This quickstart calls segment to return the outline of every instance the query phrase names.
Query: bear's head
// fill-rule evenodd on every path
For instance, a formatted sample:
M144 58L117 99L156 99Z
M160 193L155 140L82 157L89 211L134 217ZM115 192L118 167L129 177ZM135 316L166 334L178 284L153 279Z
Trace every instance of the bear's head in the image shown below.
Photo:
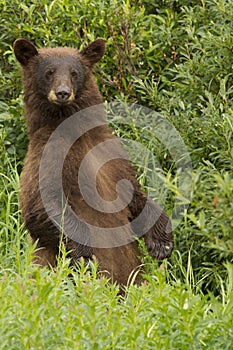
M67 47L47 48L37 49L29 40L23 39L17 39L13 45L15 55L22 67L25 101L26 107L41 108L41 115L47 111L48 117L55 112L58 113L69 110L76 111L102 102L101 96L92 75L92 68L102 57L105 51L105 40L99 37L80 52L74 48Z

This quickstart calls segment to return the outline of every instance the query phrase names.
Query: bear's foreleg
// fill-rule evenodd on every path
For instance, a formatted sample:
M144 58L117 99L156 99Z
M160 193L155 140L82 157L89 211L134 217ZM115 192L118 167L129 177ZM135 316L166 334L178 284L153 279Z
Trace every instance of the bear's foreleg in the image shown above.
M171 222L166 212L162 210L158 204L151 199L147 197L143 191L135 191L133 199L130 204L129 207L131 214L132 214L131 221L132 228L135 234L140 237L144 232L144 238L146 246L150 255L158 260L162 260L170 256L172 252L173 246L173 238L172 231Z

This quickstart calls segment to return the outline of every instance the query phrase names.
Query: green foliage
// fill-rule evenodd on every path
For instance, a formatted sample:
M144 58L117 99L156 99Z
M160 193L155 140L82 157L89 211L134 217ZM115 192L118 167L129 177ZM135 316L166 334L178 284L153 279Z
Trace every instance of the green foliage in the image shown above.
M72 348L95 349L138 349L142 348L181 349L232 349L233 265L233 94L232 57L233 38L232 33L233 8L231 2L226 0L166 1L136 0L132 1L68 0L41 1L27 0L23 2L0 0L1 17L0 22L0 151L1 155L0 172L0 290L1 296L0 323L0 349L63 349ZM147 255L144 262L146 266L145 283L142 287L129 286L125 298L117 297L117 287L111 285L104 279L98 280L96 266L91 267L92 273L82 264L74 270L70 270L67 259L61 258L58 268L54 271L38 269L30 263L33 249L28 242L21 220L18 202L19 178L27 146L27 140L23 117L22 94L19 67L13 55L12 44L17 37L25 37L34 41L38 47L64 45L81 48L98 36L107 40L107 51L97 70L97 80L106 101L118 100L145 106L157 112L178 131L190 154L193 168L190 180L193 186L191 202L184 210L182 223L175 229L175 250L171 258L159 267ZM185 201L179 188L177 170L171 155L156 133L156 121L148 120L149 126L145 127L133 119L126 124L114 118L111 122L116 134L125 139L133 140L147 148L156 158L161 167L158 177L157 163L152 163L146 158L140 164L140 152L134 163L139 168L139 180L144 188L155 193L154 198L164 204L171 215L175 198ZM147 181L148 168L152 173L152 184Z

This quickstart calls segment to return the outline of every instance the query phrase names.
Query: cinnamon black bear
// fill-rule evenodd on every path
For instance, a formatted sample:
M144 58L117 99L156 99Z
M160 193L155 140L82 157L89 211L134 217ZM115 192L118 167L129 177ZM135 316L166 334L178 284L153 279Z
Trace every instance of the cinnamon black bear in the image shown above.
M132 271L140 265L137 243L132 237L143 232L146 245L151 256L159 260L170 256L173 246L173 241L170 221L166 213L154 202L145 195L135 178L135 170L124 156L120 155L124 153L119 141L105 123L96 121L102 110L98 107L89 113L87 108L102 104L102 98L94 79L92 72L95 64L101 59L105 51L105 39L98 38L81 51L69 47L59 48L43 48L38 50L31 42L25 39L17 39L13 45L16 58L21 63L24 92L24 103L29 145L20 185L21 189L20 201L24 223L30 234L33 242L38 242L34 260L38 264L55 266L59 250L59 243L62 238L72 263L81 258L90 259L95 255L102 271L108 272L112 279L121 285L125 285ZM59 156L67 145L62 132L54 142L51 136L62 123L81 110L84 123L86 118L95 121L91 128L82 132L69 149L62 165L62 174L61 187L57 185L56 170L61 166ZM124 204L124 196L131 196L130 202L118 210L107 212L89 204L93 190L93 178L99 196L106 202L114 202L120 195ZM86 201L80 188L79 176L82 160L100 143L104 143L104 147L98 148L98 152L91 154L91 161L86 162L86 169L82 181L89 197ZM56 224L55 216L60 215L65 206L79 218L78 224L73 222L74 215L69 217L69 232ZM40 169L43 151L49 143L53 157ZM119 192L116 187L123 178L129 180L132 185ZM42 198L42 190L48 194L50 206L53 214L49 214ZM117 243L118 227L124 227L125 237L122 245ZM100 242L94 238L98 236L98 228L104 228L105 238ZM72 133L79 133L83 126L81 121L78 126L74 124ZM96 165L101 157L108 157L108 161L100 167ZM57 204L62 193L66 202L62 208ZM110 236L117 240L111 244L105 244ZM113 142L114 147L108 147L108 141ZM92 237L88 232L88 227L92 227ZM136 221L142 212L141 220ZM111 152L115 153L111 160ZM42 181L49 178L50 182Z

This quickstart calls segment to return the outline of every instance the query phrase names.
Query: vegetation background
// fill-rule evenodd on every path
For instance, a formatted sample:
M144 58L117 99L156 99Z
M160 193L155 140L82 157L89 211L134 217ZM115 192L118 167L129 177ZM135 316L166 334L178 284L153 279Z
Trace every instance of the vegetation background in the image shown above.
M9 1L0 0L1 19L0 24L0 150L1 154L0 173L0 207L0 349L153 349L233 349L233 116L233 9L231 1L223 0L120 1L116 0L103 1L99 0ZM98 83L106 101L121 101L146 106L162 114L180 133L191 155L193 170L192 174L193 188L191 202L180 225L175 229L175 250L171 258L161 266L147 256L144 262L146 266L145 285L138 287L129 284L126 295L119 301L116 286L108 284L107 280L97 280L95 264L89 272L82 264L75 270L70 270L64 251L55 271L39 269L32 265L30 256L32 251L22 224L18 202L19 178L27 146L22 103L22 89L19 70L12 51L12 42L20 36L33 40L38 47L66 45L79 48L100 36L107 39L107 53L97 68ZM172 208L172 197L178 193L177 176L169 153L154 135L148 135L133 124L125 127L115 121L113 125L117 135L140 142L153 151L163 168L167 191L166 207L168 211ZM140 182L146 187L144 169L140 169ZM73 275L74 283L70 281L69 275Z

